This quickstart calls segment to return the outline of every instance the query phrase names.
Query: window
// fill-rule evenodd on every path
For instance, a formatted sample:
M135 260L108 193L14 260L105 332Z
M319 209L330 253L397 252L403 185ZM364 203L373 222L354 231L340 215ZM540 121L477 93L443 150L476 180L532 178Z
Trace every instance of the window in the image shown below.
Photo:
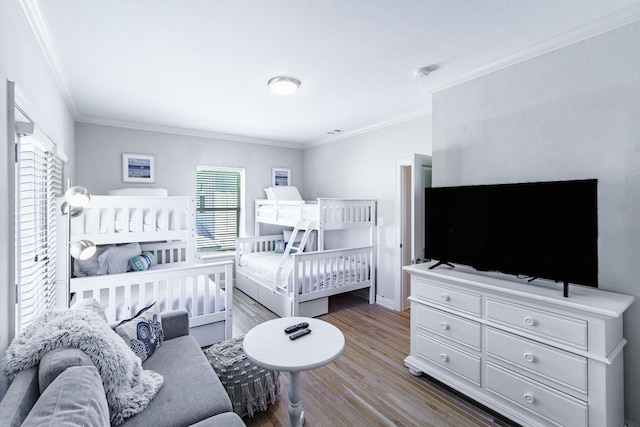
M45 309L55 308L56 302L55 288L56 248L56 203L55 198L61 194L62 184L62 160L55 153L55 145L49 141L31 136L20 136L18 142L16 209L16 282L17 286L16 329L18 333L30 323Z
M199 253L206 252L235 250L235 241L241 230L243 210L244 169L201 166L197 166L197 249Z

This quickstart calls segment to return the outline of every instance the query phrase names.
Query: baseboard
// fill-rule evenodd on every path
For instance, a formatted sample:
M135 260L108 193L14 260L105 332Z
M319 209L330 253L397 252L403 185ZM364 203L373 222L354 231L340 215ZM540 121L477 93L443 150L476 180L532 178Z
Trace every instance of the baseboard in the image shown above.
M376 304L380 305L388 309L396 311L395 310L395 304L394 300L378 295L376 295Z

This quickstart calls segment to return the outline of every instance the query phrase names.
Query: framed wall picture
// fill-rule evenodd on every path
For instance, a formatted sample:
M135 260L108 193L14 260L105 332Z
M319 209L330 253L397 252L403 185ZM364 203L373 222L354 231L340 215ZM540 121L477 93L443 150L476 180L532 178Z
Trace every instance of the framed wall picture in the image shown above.
M272 186L289 186L291 183L291 168L273 167L272 170Z
M148 154L124 153L122 155L122 182L141 183L154 183L156 170L155 161L155 156Z

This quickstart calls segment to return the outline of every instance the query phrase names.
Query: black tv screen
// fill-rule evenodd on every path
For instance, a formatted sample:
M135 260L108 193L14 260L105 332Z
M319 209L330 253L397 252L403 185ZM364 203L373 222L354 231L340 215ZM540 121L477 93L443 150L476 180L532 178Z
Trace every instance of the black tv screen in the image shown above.
M443 262L465 264L484 271L492 271L596 287L598 283L597 216L597 179L583 180L449 187L427 188L425 198L425 253L427 258Z

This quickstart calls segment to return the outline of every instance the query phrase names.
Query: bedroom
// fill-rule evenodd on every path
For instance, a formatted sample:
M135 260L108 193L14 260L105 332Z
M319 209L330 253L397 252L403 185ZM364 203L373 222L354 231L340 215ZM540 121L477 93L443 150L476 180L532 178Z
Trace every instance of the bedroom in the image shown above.
M1 27L0 74L5 79L23 82L29 94L39 92L47 95L47 102L35 106L44 118L41 124L52 136L70 143L69 156L75 167L75 181L88 186L97 194L119 184L119 153L131 151L156 154L159 164L180 164L214 152L211 157L232 165L240 160L248 162L247 167L262 167L257 174L261 182L250 186L247 200L261 197L262 185L270 180L270 166L290 166L293 181L309 199L318 196L371 197L370 188L378 189L374 196L383 202L380 215L385 220L380 251L391 251L395 243L393 225L395 192L395 166L387 161L404 158L415 152L432 153L434 160L434 182L440 185L570 178L585 175L598 178L601 184L600 281L602 288L638 296L640 292L634 282L638 274L640 202L637 197L640 181L637 174L639 134L638 103L639 82L637 76L640 54L636 41L640 36L640 26L632 15L620 27L532 59L487 74L435 93L433 97L433 113L384 128L350 137L333 144L320 145L302 150L208 139L197 135L183 135L75 122L61 96L17 3L4 2ZM635 304L625 315L625 335L629 341L625 350L626 418L638 425L640 421L640 409L633 405L633 397L640 393L640 342L632 333L640 324L640 310ZM157 183L177 195L191 179L184 173ZM379 263L379 282L392 282L392 266ZM28 60L13 61L14 56L25 59L26 51L38 57L39 72L27 66ZM3 230L8 230L9 212L2 210L1 217ZM178 142L188 147L177 154L170 147ZM334 165L334 173L326 174L323 165ZM3 140L9 132L4 121L1 125ZM103 173L93 178L90 173L99 166ZM2 194L6 201L8 192L3 179ZM361 179L352 179L352 170L358 170ZM7 161L7 149L0 156L4 165ZM9 232L2 232L3 249ZM6 89L3 83L0 93L5 100ZM6 40L20 40L20 46ZM0 299L7 305L6 293Z

